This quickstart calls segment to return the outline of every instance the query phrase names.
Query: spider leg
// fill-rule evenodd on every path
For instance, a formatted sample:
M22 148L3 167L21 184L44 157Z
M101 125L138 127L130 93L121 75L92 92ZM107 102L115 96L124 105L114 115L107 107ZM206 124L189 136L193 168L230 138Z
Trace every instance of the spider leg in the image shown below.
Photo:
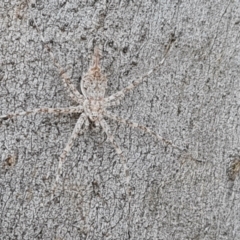
M60 75L63 81L64 86L68 93L71 98L76 102L82 105L84 100L83 95L81 95L77 89L72 83L69 76L66 73L66 72L61 66L58 62L53 53L49 45L47 44L45 44L45 47L49 53L49 54L53 61L54 65L58 68L59 72ZM36 29L40 36L43 43L46 43L46 42L39 29L34 19L33 19Z
M119 105L121 100L125 97L125 93L126 94L145 81L147 81L147 79L163 65L166 59L167 55L171 48L175 39L171 38L170 37L169 43L167 47L164 55L162 59L158 65L157 66L153 68L145 74L134 81L126 87L121 90L110 96L105 98L105 106L108 107L115 106Z
M148 79L149 76L156 71L159 67L160 66L164 63L165 59L166 58L164 58L157 67L154 68L149 71L138 79L134 81L126 87L121 90L110 96L105 98L105 103L106 107L116 106L120 104L120 102L125 96L128 92L132 90L139 85Z
M154 132L154 131L147 127L138 123L122 118L107 111L105 111L104 114L107 118L117 121L133 128L137 128L146 133L148 133L157 139L163 142L168 145L172 146L172 147L177 149L181 151L183 151L184 150L174 144L169 140L168 140Z
M29 110L21 112L15 113L9 113L5 115L1 115L0 118L1 119L5 120L20 116L24 116L26 115L39 113L43 113L64 114L77 113L81 113L83 110L84 109L80 106L76 106L78 107L59 108L46 108L48 107L33 109L35 110Z
M129 168L127 166L127 162L125 157L121 149L117 143L116 142L113 135L112 134L109 126L105 120L103 119L101 119L100 122L100 124L102 127L107 136L108 139L112 144L116 152L119 156L121 160L124 170L125 177L126 177L127 195L129 199L129 203L130 202L131 190L129 186L130 178Z
M100 64L100 52L98 47L95 47L94 49L93 64L94 68L98 68Z
M84 123L87 119L87 117L85 113L82 113L82 114L78 120L70 137L59 159L59 163L57 172L56 181L57 182L59 181L59 177L62 173L62 165L65 160L68 153L71 149L74 143L74 141L77 137L77 136L83 132L83 131L82 127Z
M66 90L67 90L70 97L76 102L80 104L82 104L84 100L83 96L81 95L75 86L71 83L71 79L70 78L66 73L66 72L61 66L58 62L51 50L51 48L47 45L45 46L49 53L49 54L53 61L54 65L58 68L59 72L60 75L63 81L64 86Z

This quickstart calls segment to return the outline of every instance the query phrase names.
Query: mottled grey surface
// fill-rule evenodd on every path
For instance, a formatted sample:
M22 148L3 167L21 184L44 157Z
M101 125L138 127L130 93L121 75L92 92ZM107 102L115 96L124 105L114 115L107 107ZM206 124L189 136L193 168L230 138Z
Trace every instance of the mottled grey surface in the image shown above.
M61 64L67 71L78 88L82 76L89 66L94 46L99 45L102 49L102 65L109 79L107 95L114 93L158 64L171 35L175 33L176 41L163 66L145 83L126 96L121 106L111 109L114 113L147 125L179 146L189 147L185 154L156 142L151 136L110 121L111 128L127 159L131 173L133 193L129 215L125 197L124 176L119 158L103 133L92 129L83 136L79 136L63 168L63 183L51 194L56 175L58 159L76 123L78 115L65 116L39 115L24 117L0 122L0 214L0 239L160 239L164 240L181 239L207 240L240 239L240 127L239 123L240 83L240 0L175 1L142 0L138 1L89 1L67 0L63 1L19 0L17 1L0 1L0 115L44 106L57 107L69 106L73 104L64 90L61 79L34 26L36 22L43 35ZM130 216L130 227L126 224Z

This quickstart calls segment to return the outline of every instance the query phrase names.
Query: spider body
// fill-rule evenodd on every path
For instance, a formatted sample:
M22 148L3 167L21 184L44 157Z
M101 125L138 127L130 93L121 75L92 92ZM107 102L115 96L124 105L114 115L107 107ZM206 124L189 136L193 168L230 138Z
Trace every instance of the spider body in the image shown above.
M100 125L100 121L102 120L104 112L104 102L105 90L107 86L107 80L106 76L101 73L101 69L99 65L100 61L100 56L98 48L95 48L92 66L90 67L88 71L83 78L81 82L81 90L85 99L83 103L84 112L85 112L88 118L98 126Z
M126 179L127 191L127 195L130 197L131 192L129 187L130 175L126 160L120 147L116 142L108 124L105 120L105 118L111 119L130 127L135 128L150 134L157 139L177 149L182 150L170 141L165 139L147 127L112 114L106 109L109 107L119 105L121 100L124 98L125 94L132 90L137 86L143 82L164 63L166 55L170 48L173 41L171 41L162 60L159 65L140 78L134 81L126 87L112 95L105 98L105 91L107 87L107 77L101 72L100 63L100 54L98 48L95 48L92 65L84 76L81 82L81 90L82 94L80 94L76 87L72 84L70 79L55 58L49 46L45 45L55 65L59 70L60 75L63 81L64 86L72 100L76 102L78 106L73 106L65 108L50 108L44 107L17 113L10 113L0 116L0 119L6 120L14 117L40 113L62 114L79 113L81 114L68 141L59 159L59 163L56 180L58 181L62 171L62 167L63 163L66 159L67 155L70 151L77 136L83 133L86 127L88 127L92 122L96 126L100 126L106 134L108 140L113 146L116 152L120 158L123 166ZM43 43L45 41L42 36Z

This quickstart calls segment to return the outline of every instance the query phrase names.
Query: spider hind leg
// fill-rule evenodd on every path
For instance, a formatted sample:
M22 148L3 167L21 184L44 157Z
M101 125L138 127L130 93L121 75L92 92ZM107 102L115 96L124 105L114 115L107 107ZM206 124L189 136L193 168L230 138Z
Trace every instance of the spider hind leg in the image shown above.
M88 121L85 113L82 113L82 114L78 120L72 133L61 155L59 158L59 162L56 179L56 182L59 182L60 175L62 174L62 167L63 163L66 159L67 155L70 151L74 143L74 141L78 136L78 135L83 133L84 130L82 128L83 124Z
M166 145L170 145L171 147L180 150L178 151L182 151L185 149L182 149L178 146L174 144L169 140L166 139L155 132L149 128L145 126L135 122L122 118L107 111L106 111L104 115L108 118L114 120L118 122L126 125L133 128L140 129L142 131L151 135L156 139L166 144Z
M131 192L131 190L129 186L130 180L130 175L129 168L128 168L126 159L121 149L117 143L116 142L112 133L111 132L110 128L106 121L103 118L100 122L100 124L107 136L108 140L109 141L110 141L114 148L121 161L123 168L124 168L125 180L127 190L127 195L129 199L129 203L130 202Z

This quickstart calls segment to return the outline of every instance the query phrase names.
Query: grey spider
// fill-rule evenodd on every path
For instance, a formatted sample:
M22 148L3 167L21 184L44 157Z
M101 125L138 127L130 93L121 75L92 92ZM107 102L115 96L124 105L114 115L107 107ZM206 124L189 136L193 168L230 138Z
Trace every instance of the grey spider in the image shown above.
M59 159L59 163L57 173L56 182L59 182L59 177L62 173L62 165L73 145L74 141L78 135L83 133L85 127L89 126L90 122L94 123L96 126L100 126L106 134L108 141L110 141L121 160L123 166L126 179L127 193L130 197L130 189L129 187L130 175L126 160L120 147L116 142L108 124L107 123L104 118L108 118L131 127L138 129L150 134L159 140L180 150L183 150L169 141L162 137L149 128L138 123L127 120L111 113L107 109L108 107L119 105L121 100L124 98L125 94L132 90L137 86L143 82L164 63L166 56L170 49L173 41L170 41L163 58L156 68L154 68L138 79L134 81L126 87L112 95L105 98L105 91L107 87L107 79L100 69L100 56L99 49L95 47L92 64L87 72L82 79L81 84L81 88L82 94L80 94L76 87L72 84L70 79L64 70L57 61L49 46L45 45L55 65L58 69L64 85L71 99L79 105L65 108L46 108L46 107L15 113L10 113L0 116L0 118L5 120L19 116L25 116L23 115L42 113L64 114L79 113L80 116L68 141ZM43 43L45 41L42 36Z

